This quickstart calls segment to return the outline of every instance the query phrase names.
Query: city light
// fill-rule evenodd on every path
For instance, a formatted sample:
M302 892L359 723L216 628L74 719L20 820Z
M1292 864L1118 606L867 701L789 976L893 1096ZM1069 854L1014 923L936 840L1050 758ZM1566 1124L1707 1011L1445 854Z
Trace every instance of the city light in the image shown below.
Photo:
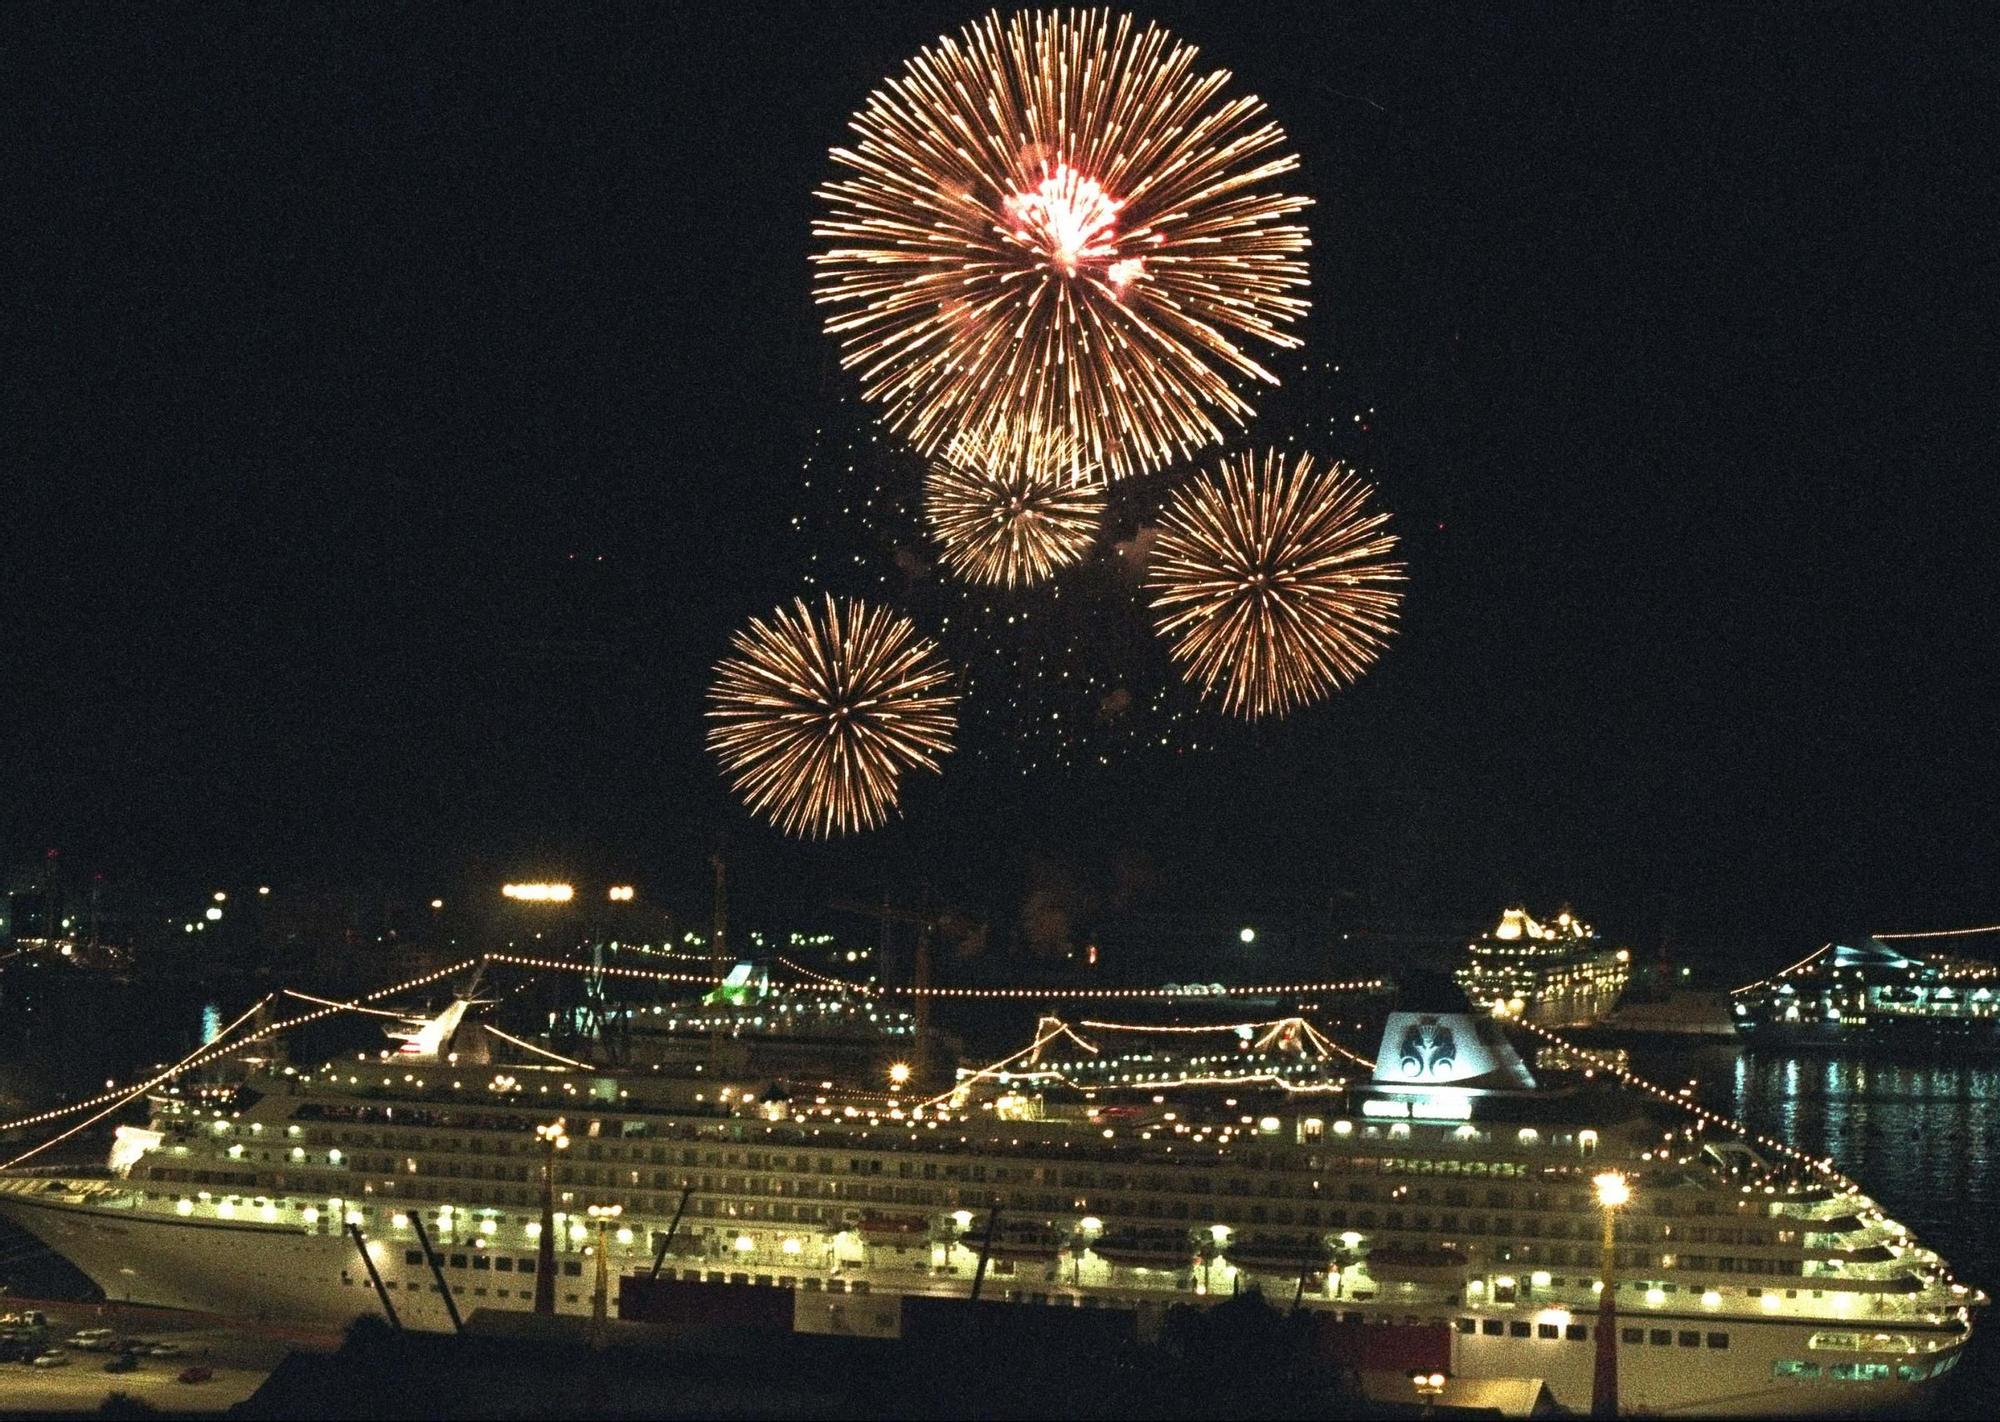
M627 885L616 885L609 888L607 892L608 900L616 902L628 902L634 899L635 891L633 886Z
M527 883L510 883L503 886L503 896L522 902L569 902L574 896L573 886L566 883L531 882Z
M1607 1171L1594 1176L1592 1180L1598 1202L1603 1208L1614 1209L1625 1205L1630 1199L1630 1186L1625 1176L1617 1172Z

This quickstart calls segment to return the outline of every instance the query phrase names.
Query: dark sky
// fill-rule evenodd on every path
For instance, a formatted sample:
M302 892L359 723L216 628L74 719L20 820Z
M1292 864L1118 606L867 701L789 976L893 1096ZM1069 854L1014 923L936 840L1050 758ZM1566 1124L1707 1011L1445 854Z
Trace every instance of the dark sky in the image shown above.
M9 331L4 499L4 858L55 846L114 873L430 879L545 871L641 877L663 895L696 896L716 835L728 836L741 902L774 913L891 883L1006 906L1040 875L1139 884L1142 903L1318 902L1351 893L1370 914L1484 913L1504 896L1573 901L1614 932L1774 954L1845 927L1944 926L2000 918L1996 825L1993 163L1984 139L1993 38L1978 9L1624 6L1160 5L1154 14L1265 98L1300 152L1315 242L1308 356L1343 366L1342 400L1376 410L1365 452L1413 563L1404 635L1373 676L1330 706L1198 754L1026 777L964 765L912 792L899 827L835 847L791 847L734 811L700 745L700 692L732 626L803 586L787 527L814 432L846 393L806 294L810 193L867 89L972 6L129 6L15 6L3 41Z

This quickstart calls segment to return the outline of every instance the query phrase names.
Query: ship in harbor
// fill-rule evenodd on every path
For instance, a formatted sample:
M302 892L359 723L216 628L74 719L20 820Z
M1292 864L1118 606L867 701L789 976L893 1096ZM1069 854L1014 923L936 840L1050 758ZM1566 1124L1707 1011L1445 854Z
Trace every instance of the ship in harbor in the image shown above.
M1581 1026L1599 1020L1617 1004L1630 976L1630 951L1606 943L1593 928L1565 908L1547 923L1536 920L1522 906L1507 908L1496 926L1466 946L1464 960L1453 976L1475 1007L1545 1027Z
M1156 1325L1166 1309L1258 1286L1363 1339L1418 1336L1437 1366L1461 1378L1543 1378L1561 1406L1589 1408L1601 1289L1599 1177L1614 1171L1631 1193L1617 1216L1612 1281L1620 1396L1627 1410L1796 1415L1902 1404L1959 1361L1983 1299L1854 1183L1768 1143L1719 1138L1657 1112L1609 1078L1537 1080L1489 1013L1390 1011L1371 1063L1295 1019L1236 1024L1043 1020L1027 1047L931 1093L888 1081L838 1085L707 1070L704 1062L609 1067L550 1059L473 1062L456 1044L477 1032L465 1001L399 1030L396 1050L301 1070L272 1055L234 1081L157 1091L146 1126L121 1126L107 1169L0 1173L0 1211L85 1271L113 1300L335 1326L391 1300L407 1327L449 1327L441 1281L461 1308L529 1309L546 1274L558 1312L589 1312L597 1242L622 1276L787 1291L801 1329L845 1306L850 1327L895 1328L894 1298L983 1296L1027 1305L1124 1309ZM591 1205L621 1211L598 1229ZM570 1147L546 1145L560 1120Z
M1736 1029L1750 1046L1877 1049L1926 1053L1940 1051L1989 1053L2000 1049L2000 966L1969 957L1933 952L1917 955L1879 937L1852 944L1830 943L1770 977L1734 990L1731 997Z

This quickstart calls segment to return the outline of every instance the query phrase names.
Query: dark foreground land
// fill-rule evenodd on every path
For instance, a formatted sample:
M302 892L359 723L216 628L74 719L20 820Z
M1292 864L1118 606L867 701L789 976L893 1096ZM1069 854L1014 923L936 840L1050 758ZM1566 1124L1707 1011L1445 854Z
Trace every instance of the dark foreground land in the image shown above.
M1399 1409L1366 1408L1344 1370L1308 1360L1303 1324L1252 1295L1172 1321L1154 1346L1113 1342L1079 1328L1068 1345L1024 1349L1020 1337L988 1337L976 1325L921 1342L766 1333L723 1339L710 1334L691 1347L653 1326L613 1322L597 1348L586 1320L511 1315L478 1315L460 1336L395 1332L373 1317L358 1321L337 1353L295 1354L278 1367L264 1387L228 1415L255 1418L1022 1418L1396 1415Z

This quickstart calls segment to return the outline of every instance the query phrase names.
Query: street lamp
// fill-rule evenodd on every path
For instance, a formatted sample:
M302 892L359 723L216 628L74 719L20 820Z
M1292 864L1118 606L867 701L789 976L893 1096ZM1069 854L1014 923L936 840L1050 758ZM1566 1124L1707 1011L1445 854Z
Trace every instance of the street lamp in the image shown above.
M536 1135L545 1152L542 1169L541 1212L534 1305L537 1314L553 1314L555 1310L554 1199L554 1163L557 1153L570 1145L565 1119L559 1118L552 1123L535 1126Z
M1591 1415L1595 1418L1611 1419L1617 1416L1617 1341L1615 1259L1615 1222L1617 1210L1631 1200L1631 1190L1627 1178L1617 1171L1607 1171L1592 1177L1596 1198L1603 1214L1601 1265L1601 1286L1596 1327L1597 1331Z
M608 1276L607 1251L607 1233L612 1224L622 1213L622 1206L617 1204L587 1206L587 1215L596 1227L596 1263L592 1323L592 1342L594 1347L603 1347L607 1312Z
M1073 1267L1073 1286L1081 1288L1081 1259L1084 1252L1103 1230L1103 1220L1094 1216L1085 1216L1079 1221L1077 1230L1071 1241L1071 1251Z
M1420 1416L1430 1417L1437 1398L1442 1394L1448 1375L1441 1371L1414 1370L1408 1375L1421 1404Z

